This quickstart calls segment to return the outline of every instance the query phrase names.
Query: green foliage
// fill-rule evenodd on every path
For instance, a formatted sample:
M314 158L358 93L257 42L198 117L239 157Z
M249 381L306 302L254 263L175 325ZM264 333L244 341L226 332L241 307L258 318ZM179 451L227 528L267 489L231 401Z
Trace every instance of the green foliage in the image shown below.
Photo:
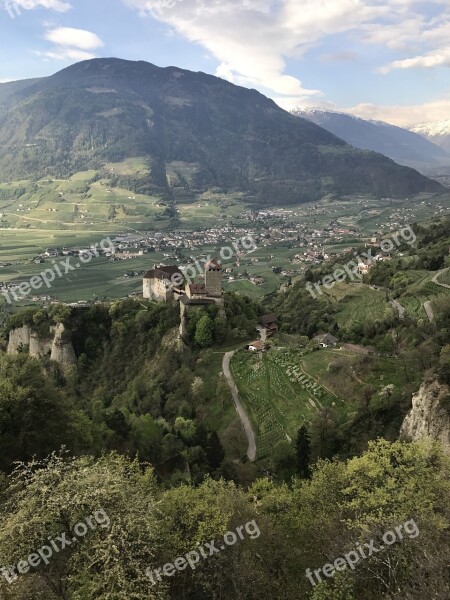
M71 545L52 557L48 565L37 566L28 577L21 576L21 593L16 598L28 598L34 589L44 587L50 599L102 598L112 600L160 598L151 588L145 574L146 568L155 561L157 512L155 498L156 486L151 469L142 470L136 462L132 463L125 458L112 454L95 461L90 458L71 459L55 454L40 463L22 464L12 476L7 501L1 506L2 524L0 535L0 564L16 564L47 543L48 536L55 538L64 532L72 540L74 525L102 510L98 527L88 532L85 539ZM3 578L0 587L8 594Z
M33 456L43 458L53 450L64 444L76 452L94 449L93 428L86 415L75 408L74 403L63 396L49 378L43 372L39 363L22 354L16 357L1 355L0 360L0 442L2 450L0 456L0 470L11 471L14 460L28 460Z
M299 430L297 436L296 450L297 466L297 471L298 475L302 478L309 478L311 473L310 465L311 453L311 445L309 436L307 428L303 425Z
M195 341L198 346L205 348L212 345L213 339L213 332L214 324L209 316L205 315L206 316L201 317L196 326L195 337Z
M293 480L289 486L262 477L246 491L231 483L207 479L197 487L183 484L168 490L159 486L151 470L114 453L96 459L53 455L45 461L23 465L2 484L0 547L0 565L16 563L41 547L47 539L65 532L71 540L73 525L102 509L102 525L88 533L82 543L74 544L52 557L47 566L37 567L9 587L1 577L0 591L6 600L72 600L98 598L117 600L160 598L164 600L190 600L194 598L264 600L309 598L313 600L413 600L426 597L444 598L450 582L448 573L450 512L450 461L436 443L389 443L383 440L370 444L367 453L346 462L318 462L310 480ZM195 570L187 569L153 587L145 575L146 569L155 570L214 539L220 548L222 536L247 524L253 527L241 529L243 539L198 563ZM312 587L305 570L316 570L371 540L380 549L384 532L401 529L403 538L330 579L322 575L323 584ZM198 439L206 439L205 432L198 431Z

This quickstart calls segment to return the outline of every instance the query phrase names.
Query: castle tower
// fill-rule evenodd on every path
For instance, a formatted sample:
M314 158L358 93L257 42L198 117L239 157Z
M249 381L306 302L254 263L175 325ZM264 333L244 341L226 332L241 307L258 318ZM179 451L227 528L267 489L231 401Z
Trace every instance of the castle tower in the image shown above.
M206 292L209 297L221 298L223 294L222 287L222 280L223 276L222 267L218 261L214 258L206 263L205 268L205 284Z

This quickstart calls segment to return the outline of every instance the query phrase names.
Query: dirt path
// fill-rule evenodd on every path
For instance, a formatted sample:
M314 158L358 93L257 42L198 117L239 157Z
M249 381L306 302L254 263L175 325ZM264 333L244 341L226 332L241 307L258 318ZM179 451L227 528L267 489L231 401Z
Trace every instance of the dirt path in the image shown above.
M405 308L402 306L400 304L397 300L390 300L390 304L397 310L400 321L404 319L405 312Z
M337 399L341 400L339 396L326 386L318 379L314 376L306 371L302 363L299 364L300 368L303 374L310 378L326 390Z
M434 322L434 314L431 301L426 301L423 305L430 323Z
M450 285L441 283L438 280L439 276L443 274L444 272L448 271L450 267L447 267L447 268L440 271L433 277L432 282L439 286L449 289L450 289Z
M248 441L248 447L247 454L249 461L254 462L256 459L256 438L249 418L239 398L238 390L230 371L230 363L235 351L224 353L222 368L224 375L231 390L234 403L235 403L236 409L245 431Z

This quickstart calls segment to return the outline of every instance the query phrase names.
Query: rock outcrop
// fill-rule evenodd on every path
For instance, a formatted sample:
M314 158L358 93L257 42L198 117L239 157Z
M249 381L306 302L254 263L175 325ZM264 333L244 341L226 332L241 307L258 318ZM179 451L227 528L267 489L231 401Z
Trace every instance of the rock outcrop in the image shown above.
M412 409L406 417L402 425L400 434L402 438L414 441L425 438L430 438L441 442L448 453L450 454L450 413L443 405L442 400L450 395L449 386L441 385L436 381L428 382L424 383L413 397L412 402Z
M62 323L60 323L49 329L49 334L45 337L39 337L29 326L25 326L15 329L10 332L7 350L7 354L16 354L27 350L29 355L34 358L41 358L50 354L50 359L58 363L61 367L65 368L76 363L76 355L71 341Z
M68 337L63 323L59 323L55 328L51 328L54 330L54 336L52 345L50 359L65 367L76 363L76 357L72 342Z

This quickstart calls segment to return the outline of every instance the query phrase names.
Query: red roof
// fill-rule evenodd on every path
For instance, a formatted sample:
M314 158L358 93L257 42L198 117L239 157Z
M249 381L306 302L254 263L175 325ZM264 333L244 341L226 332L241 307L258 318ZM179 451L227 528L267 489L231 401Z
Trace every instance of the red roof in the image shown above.
M222 266L221 265L217 260L216 258L211 258L205 265L205 271L208 270L222 270Z

